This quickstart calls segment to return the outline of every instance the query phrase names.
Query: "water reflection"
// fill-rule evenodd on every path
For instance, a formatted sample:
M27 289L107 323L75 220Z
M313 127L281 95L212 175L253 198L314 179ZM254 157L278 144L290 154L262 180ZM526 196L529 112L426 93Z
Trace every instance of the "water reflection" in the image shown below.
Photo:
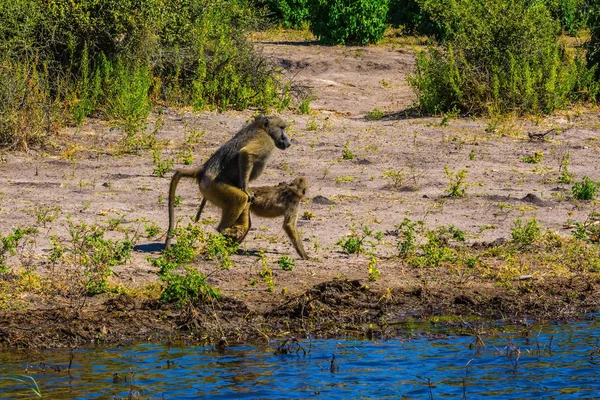
M160 399L228 398L415 398L487 398L502 399L525 398L597 398L600 388L600 350L596 347L600 341L597 319L583 324L536 326L528 340L517 331L491 336L482 335L479 344L473 336L458 336L448 332L435 332L436 340L415 331L407 332L407 338L380 342L321 340L301 341L302 351L276 355L277 343L267 347L235 346L218 353L209 347L173 347L144 344L123 348L75 350L70 374L67 370L70 354L69 350L49 351L33 356L16 352L0 352L0 399L35 398L35 393L22 382L5 379L22 373L34 378L45 398L62 399L126 398Z

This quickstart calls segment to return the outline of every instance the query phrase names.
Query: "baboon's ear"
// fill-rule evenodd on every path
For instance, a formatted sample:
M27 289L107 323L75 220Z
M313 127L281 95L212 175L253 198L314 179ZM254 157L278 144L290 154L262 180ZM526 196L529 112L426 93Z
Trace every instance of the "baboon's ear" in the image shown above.
M269 122L270 122L268 117L264 116L262 117L263 119L263 124L265 128L269 126Z

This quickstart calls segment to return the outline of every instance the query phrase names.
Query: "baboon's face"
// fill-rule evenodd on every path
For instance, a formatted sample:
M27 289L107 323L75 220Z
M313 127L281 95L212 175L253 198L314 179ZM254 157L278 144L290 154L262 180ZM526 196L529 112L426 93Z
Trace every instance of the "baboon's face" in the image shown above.
M290 186L295 188L296 191L302 194L303 197L306 193L306 190L308 186L308 184L305 178L302 177L294 179L292 182Z
M291 144L290 140L286 132L287 123L281 119L277 117L269 117L265 119L265 127L269 134L273 139L277 148L284 150L288 148Z

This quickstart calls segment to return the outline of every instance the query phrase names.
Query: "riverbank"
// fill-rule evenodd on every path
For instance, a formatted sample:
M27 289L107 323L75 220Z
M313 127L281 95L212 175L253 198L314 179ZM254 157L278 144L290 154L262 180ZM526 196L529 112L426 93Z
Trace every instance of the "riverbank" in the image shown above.
M190 265L206 277L206 284L221 291L221 300L181 306L159 302L162 283L150 259L159 257L167 223L166 201L170 175L167 159L183 169L188 161L198 166L249 119L253 112L200 113L168 108L153 114L145 132L131 139L105 121L90 119L80 127L66 129L51 147L27 153L3 153L0 164L0 231L5 239L21 229L17 247L1 255L6 267L0 277L0 344L10 347L44 348L187 339L215 344L265 340L290 335L392 337L415 319L463 325L467 330L491 320L526 321L569 320L599 310L600 259L597 202L577 198L572 186L587 177L600 182L597 160L600 152L600 114L597 108L577 108L545 117L459 118L453 115L423 118L411 114L412 94L405 80L414 65L416 43L391 42L370 47L323 47L311 43L273 40L259 43L297 87L312 93L308 114L289 109L278 114L290 122L291 148L274 154L257 185L271 185L305 175L310 185L298 223L310 260L294 260L291 270L281 269L281 256L297 257L278 220L253 219L253 227L243 245L244 253L232 256L233 265L226 270L201 254ZM178 190L182 202L175 212L185 227L197 211L197 184L182 181ZM214 233L219 210L209 205L199 226ZM105 286L92 288L102 294L89 295L90 272Z

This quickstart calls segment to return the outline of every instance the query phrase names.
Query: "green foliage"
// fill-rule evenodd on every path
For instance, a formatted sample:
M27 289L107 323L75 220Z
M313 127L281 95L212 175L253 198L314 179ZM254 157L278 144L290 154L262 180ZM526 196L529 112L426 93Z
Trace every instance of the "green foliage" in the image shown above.
M420 108L427 113L436 114L456 107L463 112L479 113L485 112L491 107L498 111L541 112L549 113L574 101L595 98L599 88L593 77L594 70L586 68L582 54L575 56L559 43L560 27L543 3L512 0L489 0L485 2L472 2L468 0L422 0L422 8L432 15L432 19L444 27L445 39L441 48L430 47L428 51L418 54L416 69L409 79L409 83L417 95Z
M61 206L55 206L41 205L39 204L35 206L34 205L33 209L27 211L28 214L36 217L37 221L37 224L43 226L41 227L46 227L47 223L53 222L58 216L61 210Z
M208 0L167 2L162 0L108 0L104 1L72 0L18 0L0 3L0 121L0 146L25 147L42 143L69 118L79 125L91 113L108 118L131 135L144 127L144 121L153 103L191 105L197 108L214 107L221 109L255 106L262 109L286 107L289 103L288 89L283 88L274 66L264 56L256 54L251 43L246 39L246 30L254 27L265 18L251 0Z
M193 152L191 148L188 148L183 150L177 154L178 160L182 162L186 165L192 165L194 160L194 156Z
M310 98L307 98L303 99L299 107L299 112L302 114L309 114L310 112L310 104L311 100Z
M273 276L273 271L265 265L264 264L259 274L260 276L267 286L267 291L269 292L273 292L275 288L275 282Z
M288 27L298 28L305 22L308 20L309 13L308 4L310 0L268 0L267 4L270 10L274 12L285 28Z
M465 181L467 173L467 170L465 169L454 172L452 172L448 166L444 166L445 174L449 181L449 186L447 192L449 197L461 197L465 196L466 192L466 185Z
M158 300L167 303L175 303L182 305L196 301L207 301L211 299L218 299L220 295L219 291L211 287L206 281L206 276L200 273L194 268L190 266L184 266L185 273L183 275L174 273L169 273L161 276L161 279L166 285Z
M218 261L221 268L228 269L234 264L230 257L232 255L237 253L239 248L239 244L228 238L220 234L207 233L204 239L204 243L203 252L209 260Z
M537 151L537 152L530 156L525 156L521 157L521 160L526 163L530 163L537 164L541 162L543 157L543 152L541 151Z
M560 169L559 168L560 175L558 179L558 182L566 184L569 184L573 182L574 176L573 174L568 171L568 167L570 166L570 155L571 154L567 153L561 162Z
M38 232L37 228L30 227L26 227L22 228L14 228L11 233L4 236L0 233L0 273L5 273L9 271L10 267L6 263L6 259L8 254L12 255L16 255L16 250L20 243L26 236L35 234Z
M61 107L50 94L48 85L49 71L44 65L38 65L33 57L28 57L22 60L10 59L10 53L5 53L0 56L0 148L27 150L31 146L39 146L45 143L50 136L58 132L57 125L61 120L60 115ZM2 10L2 4L0 4L0 13ZM2 19L0 15L0 26Z
M417 233L422 230L424 225L423 221L419 221L413 222L408 218L404 218L403 222L396 227L398 232L398 237L399 239L397 245L399 252L399 256L402 258L406 258L414 251L416 247L416 243Z
M372 255L368 266L368 279L370 282L374 282L378 280L381 276L381 272L376 268L377 263L377 259L376 257Z
M596 212L592 212L588 217L583 223L579 222L575 222L575 229L572 234L575 237L586 242L591 243L600 244L600 213Z
M370 111L365 115L365 119L370 120L378 120L382 119L384 115L382 111L376 108Z
M529 246L541 237L541 229L537 222L535 218L530 219L523 225L521 218L517 218L514 223L514 226L511 232L512 238L515 245L520 248L524 248Z
M348 254L359 254L365 251L362 244L364 237L359 234L352 232L352 233L341 239L337 243L337 245L341 246L344 251Z
M161 280L165 285L160 297L161 302L183 305L192 302L203 302L219 298L220 294L218 290L211 287L206 281L206 276L198 272L194 267L189 265L198 255L203 255L206 259L219 262L219 268L228 269L233 263L229 256L236 253L238 249L238 244L223 236L205 232L202 228L190 224L186 227L178 228L173 232L174 242L162 253L160 257L149 260L153 266L159 269L158 274ZM183 268L184 274L180 273Z
M350 150L350 141L346 141L342 156L342 159L345 160L351 160L355 158L356 157L354 153Z
M463 254L450 246L451 241L460 242L464 242L464 233L452 225L448 227L441 226L434 230L418 229L426 237L426 242L420 245L416 246L416 235L417 231L414 229L417 225L410 222L410 220L405 219L404 226L404 231L409 233L409 237L405 237L399 242L398 246L401 251L401 256L407 260L409 265L416 267L439 267L444 265L456 267L464 265L471 268L474 262L473 258Z
M146 233L146 238L151 239L157 236L160 232L160 227L155 223L151 221L148 222L144 224L144 229Z
M276 262L283 270L287 271L291 271L294 269L295 265L295 260L292 258L286 255L282 255Z
M308 2L309 10L310 29L319 39L321 43L329 45L353 43L364 44L377 42L382 38L387 25L386 21L389 0L312 0Z
M572 187L572 191L574 199L583 200L591 200L595 198L598 190L600 187L600 182L593 181L588 176L584 176L581 182L576 182Z
M427 231L426 236L428 240L427 243L421 246L422 254L415 257L409 260L409 265L416 267L438 267L445 263L455 263L457 259L457 255L454 249L447 246L438 235L435 231Z
M112 274L112 267L123 264L130 259L133 242L126 233L124 240L114 240L104 238L104 228L96 224L90 225L80 221L76 222L69 220L68 225L69 240L64 244L56 237L52 238L51 261L54 263L67 257L70 263L83 268L85 279L84 285L86 292L90 296L111 291L107 280Z
M382 172L382 176L391 180L392 184L395 188L401 188L407 175L403 170L383 170Z
M441 226L434 230L429 230L425 228L423 220L414 222L406 217L401 224L397 226L398 238L397 246L400 258L406 260L408 264L414 267L438 267L444 265L452 266L457 268L463 266L471 268L477 263L477 259L469 255L450 246L451 242L460 243L465 242L465 233L453 225L445 226Z
M112 120L118 121L118 125L130 136L142 130L145 125L145 120L151 109L148 95L152 81L149 66L139 65L130 66L120 58L111 63L101 54L98 59L102 82L104 88L102 102L105 115Z
M174 202L174 207L179 207L183 202L182 197L176 194Z
M346 254L358 254L365 253L364 245L369 243L371 250L367 253L371 254L375 251L376 245L380 242L383 237L383 232L374 232L368 225L362 225L359 233L354 225L351 229L351 233L340 239L336 244L340 246ZM376 239L376 241L366 240L369 238Z
M165 275L171 272L180 265L191 262L197 255L200 244L204 237L204 231L198 226L190 225L184 228L176 228L173 233L173 238L176 238L176 241L170 245L168 249L164 250L159 258L149 259L150 263L155 267L159 268L159 276Z
M430 15L421 8L418 0L390 0L387 20L392 26L397 27L403 26L403 34L414 35L420 34L423 35L434 35L441 38L441 27L431 19Z
M595 4L590 4L590 8L588 14L588 24L590 31L590 40L586 43L587 47L587 52L586 54L588 65L595 66L595 76L597 80L600 80L600 5L597 1Z
M590 5L591 3L585 0L544 0L547 6L554 19L558 20L561 26L569 35L576 36L578 31L586 26L587 20L587 15L586 10Z
M153 174L159 177L164 177L168 171L169 171L173 168L174 162L172 159L165 159L161 160L160 155L160 151L153 151Z

